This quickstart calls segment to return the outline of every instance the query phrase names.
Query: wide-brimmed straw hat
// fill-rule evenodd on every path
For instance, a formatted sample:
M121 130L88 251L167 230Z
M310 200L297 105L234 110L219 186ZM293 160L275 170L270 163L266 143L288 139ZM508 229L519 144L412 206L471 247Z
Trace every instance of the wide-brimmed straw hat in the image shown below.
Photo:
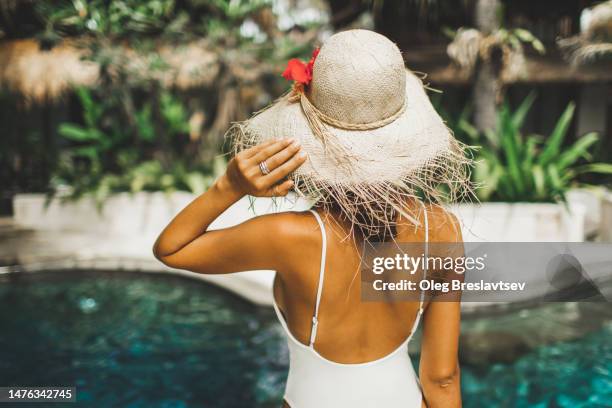
M273 139L291 137L299 141L308 159L293 175L296 191L324 206L331 205L338 207L355 225L376 230L382 225L388 227L394 224L397 211L413 219L405 210L407 198L414 197L438 202L456 198L468 184L467 159L462 145L456 141L430 102L421 79L405 68L401 53L397 46L384 36L372 31L358 29L340 32L330 37L313 57L306 73L309 77L275 102L246 121L234 124L227 135L232 138L236 151Z

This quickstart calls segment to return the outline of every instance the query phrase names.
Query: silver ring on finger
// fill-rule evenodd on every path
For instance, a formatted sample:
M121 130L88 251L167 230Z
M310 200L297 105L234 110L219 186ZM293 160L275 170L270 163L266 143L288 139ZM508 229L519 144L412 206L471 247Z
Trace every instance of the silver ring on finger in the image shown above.
M267 175L270 174L270 171L267 165L265 160L261 162L260 161L259 166L260 170L263 175Z

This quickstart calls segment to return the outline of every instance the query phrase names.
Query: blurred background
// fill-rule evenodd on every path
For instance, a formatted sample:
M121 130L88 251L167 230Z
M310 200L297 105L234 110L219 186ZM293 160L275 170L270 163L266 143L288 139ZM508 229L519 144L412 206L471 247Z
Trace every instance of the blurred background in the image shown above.
M290 85L280 75L290 58L308 59L312 50L335 32L351 28L374 29L399 44L408 69L424 74L431 100L459 140L476 147L474 175L479 203L457 205L467 241L507 241L612 242L612 1L562 0L336 0L60 0L56 1L0 0L0 332L0 385L76 385L82 406L211 407L279 407L287 366L286 347L269 306L270 273L218 277L182 276L159 265L149 254L154 237L177 211L209 186L226 166L229 148L222 137L231 122L245 119L286 91ZM534 304L477 307L467 310L462 335L463 387L466 407L612 407L611 307L605 302ZM215 225L220 228L253 216L251 202L238 204ZM610 282L612 267L593 279ZM255 211L268 212L271 203L259 202ZM418 342L411 351L418 361Z
M472 0L348 1L226 1L222 0L90 1L5 1L0 2L0 95L2 211L10 214L12 197L17 193L62 191L76 196L90 192L101 200L113 192L175 190L199 193L213 180L215 159L223 149L223 134L230 122L243 119L281 94L289 85L279 75L290 57L308 57L312 49L335 31L357 27L377 30L396 42L403 52L408 69L425 73L430 86L443 92L431 96L457 137L470 144L482 145L480 171L474 174L478 182L485 182L487 188L479 193L482 200L505 201L555 201L561 197L570 183L578 180L609 184L611 179L591 174L566 175L576 162L550 168L534 159L551 138L556 147L550 156L565 154L578 161L610 162L612 156L610 114L611 44L610 2L578 1L480 1ZM505 132L519 135L516 146L501 143ZM497 125L513 114L520 117L512 127ZM504 175L513 173L515 161L524 164L514 180ZM529 173L542 172L542 182L536 184ZM579 139L584 142L571 151L570 146ZM563 132L554 133L560 120Z

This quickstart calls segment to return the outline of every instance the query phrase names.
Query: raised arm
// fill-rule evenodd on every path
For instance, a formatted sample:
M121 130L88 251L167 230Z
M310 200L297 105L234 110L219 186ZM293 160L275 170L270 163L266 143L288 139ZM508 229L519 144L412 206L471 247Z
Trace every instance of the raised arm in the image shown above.
M233 227L214 231L207 231L210 224L224 211L246 194L258 197L285 196L293 186L293 181L284 179L307 160L298 144L289 139L270 142L248 149L240 153L230 161L225 174L217 180L211 188L193 201L178 214L161 233L152 249L155 257L165 264L172 267L202 273L228 273L256 269L275 269L277 257L274 252L273 240L260 239L282 227L282 217L258 217ZM258 164L264 161L271 173L264 175Z

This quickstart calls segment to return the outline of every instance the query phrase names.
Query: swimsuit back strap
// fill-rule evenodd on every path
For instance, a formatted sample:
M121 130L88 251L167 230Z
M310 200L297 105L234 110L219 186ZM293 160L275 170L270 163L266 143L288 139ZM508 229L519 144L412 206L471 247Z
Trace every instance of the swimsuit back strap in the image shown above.
M423 266L423 280L427 279L427 274L428 260L427 262L429 251L429 229L427 211L427 209L424 205L424 219L425 235L424 252L424 256L425 262ZM425 295L425 291L421 290L419 306L419 312L421 313L423 310L424 299Z
M422 269L423 270L423 274L422 278L423 280L427 278L428 265L429 245L429 229L427 211L424 205L424 225L425 231L424 248L423 257L424 261ZM419 306L416 317L413 322L412 328L410 334L407 339L408 342L412 337L418 327L422 315L424 311L425 290L421 290L419 304Z
M316 338L318 322L318 316L324 281L326 258L327 240L325 226L318 213L313 210L309 210L315 217L320 227L322 238L322 245L320 266L319 275L319 280L317 288L317 293L314 312L312 320L311 334L310 339L309 346L313 347Z

